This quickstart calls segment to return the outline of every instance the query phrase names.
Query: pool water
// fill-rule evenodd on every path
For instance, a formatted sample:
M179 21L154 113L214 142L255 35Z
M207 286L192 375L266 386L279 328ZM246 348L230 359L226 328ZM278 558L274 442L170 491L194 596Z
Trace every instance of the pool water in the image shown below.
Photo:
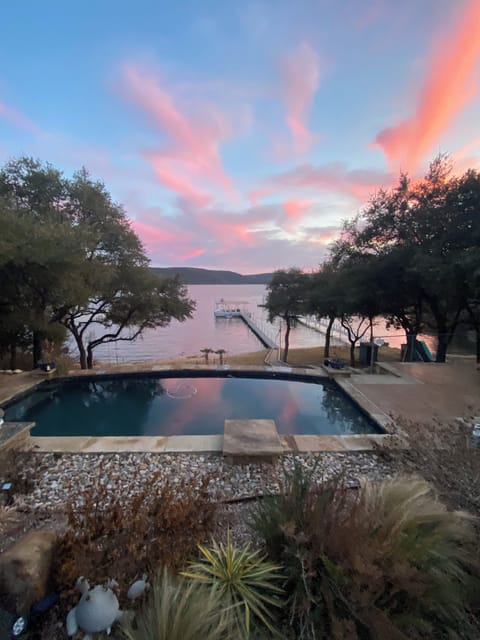
M31 432L33 436L113 436L204 435L223 434L225 419L273 419L280 434L303 434L336 435L378 433L379 429L350 399L333 381L291 376L286 379L268 377L222 376L205 376L203 371L198 377L189 372L188 377L178 376L146 375L82 378L66 381L47 381L37 390L6 407L5 419L9 421L34 421L36 425Z

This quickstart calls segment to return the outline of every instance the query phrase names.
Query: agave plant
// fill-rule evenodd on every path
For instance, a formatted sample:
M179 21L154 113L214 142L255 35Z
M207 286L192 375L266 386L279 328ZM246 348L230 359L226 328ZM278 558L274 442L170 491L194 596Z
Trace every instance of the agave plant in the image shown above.
M144 610L136 617L134 625L124 625L122 629L123 636L129 640L198 640L204 638L210 640L236 640L233 629L233 619L230 611L224 607L222 594L217 589L208 589L204 585L178 576L174 578L165 571L163 575L156 580L153 586L152 593Z
M200 561L190 563L187 571L182 572L182 575L218 589L222 596L225 607L232 611L235 617L237 630L240 635L249 638L252 628L252 621L262 624L273 634L277 633L274 624L274 614L271 607L281 607L283 590L278 584L282 577L280 573L281 566L268 561L249 545L239 548L233 545L228 533L226 545L214 543L210 549L199 545L199 549L203 557Z

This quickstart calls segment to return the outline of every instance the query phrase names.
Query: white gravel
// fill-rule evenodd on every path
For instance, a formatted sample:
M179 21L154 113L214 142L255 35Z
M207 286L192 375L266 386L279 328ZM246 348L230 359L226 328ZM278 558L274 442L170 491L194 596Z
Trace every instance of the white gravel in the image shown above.
M227 464L219 454L179 454L137 453L83 454L32 453L26 457L24 471L34 481L35 487L32 493L23 497L24 505L32 509L57 509L73 498L80 498L83 490L99 481L112 489L120 487L125 498L135 494L151 480L153 474L160 472L162 478L174 484L183 479L195 480L198 485L205 474L212 474L214 479L209 486L209 491L217 501L278 492L285 469L292 470L296 461L308 469L315 469L314 477L320 479L342 474L347 483L355 485L361 477L380 478L389 474L389 466L373 453L343 453L289 454L280 457L276 463Z

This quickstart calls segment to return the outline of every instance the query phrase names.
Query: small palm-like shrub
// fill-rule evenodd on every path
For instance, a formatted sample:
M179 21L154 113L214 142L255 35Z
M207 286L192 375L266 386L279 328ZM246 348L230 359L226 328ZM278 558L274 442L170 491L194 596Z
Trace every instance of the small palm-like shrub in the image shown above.
M349 489L338 479L318 484L298 466L286 478L281 495L269 497L256 506L251 525L264 539L270 558L286 566L290 616L297 638L372 638L473 638L478 636L470 625L468 609L474 570L472 554L466 550L473 537L469 518L465 513L448 511L438 500L429 484L417 478L400 477L378 483L364 482L359 491Z
M268 561L257 551L252 550L249 545L239 548L235 547L228 536L226 544L213 544L212 548L208 549L200 545L199 549L203 557L202 561L190 563L188 570L181 574L203 584L209 585L221 594L224 606L232 610L235 619L237 632L242 637L249 637L252 629L252 623L263 625L271 632L275 634L274 619L274 608L281 607L283 590L278 584L282 577L279 573L281 566Z
M165 571L155 582L149 599L145 607L137 616L133 624L124 627L122 631L124 637L131 640L237 640L232 631L232 619L231 612L223 607L223 597L217 589L210 589L199 583L180 577L172 577Z

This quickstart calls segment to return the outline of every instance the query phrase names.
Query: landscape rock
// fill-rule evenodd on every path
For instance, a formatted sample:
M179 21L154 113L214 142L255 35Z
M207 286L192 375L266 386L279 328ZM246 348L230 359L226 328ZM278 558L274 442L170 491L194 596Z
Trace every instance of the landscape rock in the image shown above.
M51 567L53 550L56 540L56 532L49 530L35 530L26 534L11 547L0 555L0 592L16 599L16 610L20 613L27 613L34 601L46 596Z

